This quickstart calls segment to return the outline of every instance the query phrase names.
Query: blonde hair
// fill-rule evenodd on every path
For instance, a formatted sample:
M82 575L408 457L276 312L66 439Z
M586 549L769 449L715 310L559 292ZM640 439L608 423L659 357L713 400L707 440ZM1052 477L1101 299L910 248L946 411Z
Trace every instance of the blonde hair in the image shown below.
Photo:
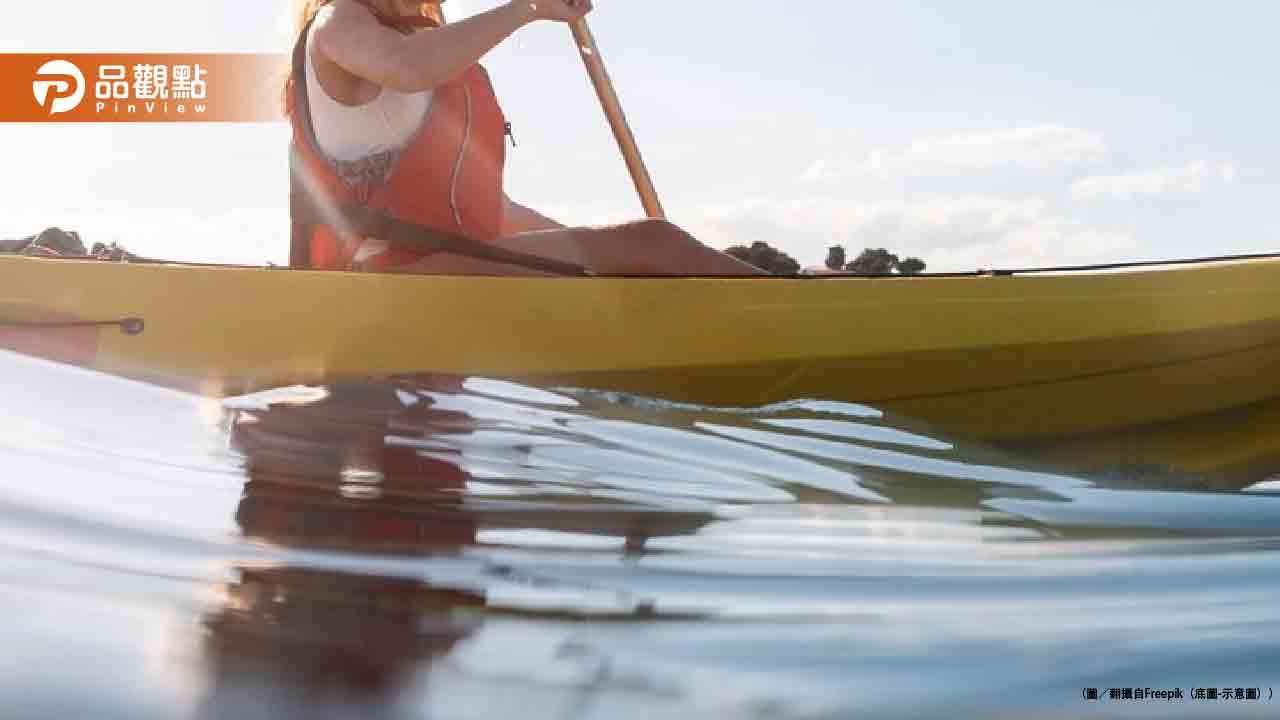
M322 9L336 0L296 0L295 29L296 42L301 40L301 35ZM418 11L424 17L429 18L439 25L445 22L439 3L444 0L430 0L419 3ZM393 6L394 0L356 0L362 4L371 5L385 17L394 18L397 14ZM286 116L292 114L291 97L293 74L291 66L284 82L283 102ZM401 32L411 32L407 27Z
M299 35L306 26L318 13L322 8L334 2L334 0L298 0L295 21L295 30ZM439 3L435 1L419 2L418 12L421 16L430 18L442 24L444 20ZM389 17L394 17L396 13L393 6L393 0L362 0L377 7L383 14Z

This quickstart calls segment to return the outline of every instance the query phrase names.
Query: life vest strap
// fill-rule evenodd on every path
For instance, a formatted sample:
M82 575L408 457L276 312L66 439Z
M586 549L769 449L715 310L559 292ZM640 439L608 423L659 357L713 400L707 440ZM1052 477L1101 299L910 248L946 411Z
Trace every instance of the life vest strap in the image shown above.
M346 205L338 210L353 232L359 235L380 239L396 247L416 251L443 252L566 276L586 277L593 275L586 267L572 263L510 250L472 239L462 235L397 219L385 212L360 205Z

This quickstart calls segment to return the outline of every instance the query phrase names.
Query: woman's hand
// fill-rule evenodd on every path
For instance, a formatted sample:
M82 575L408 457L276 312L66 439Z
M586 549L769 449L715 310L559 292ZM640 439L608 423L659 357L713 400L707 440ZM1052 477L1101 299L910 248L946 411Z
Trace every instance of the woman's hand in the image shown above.
M458 76L492 49L523 26L538 20L570 22L580 19L592 10L592 0L510 0L489 10L429 31L406 35L387 29L359 2L334 2L317 19L312 51L320 70L326 62L329 70L357 88L345 95L355 98L355 104L376 96L379 86L405 93L429 91Z
M592 0L513 0L516 4L524 6L530 14L531 19L538 20L549 20L568 23L581 19L593 10Z

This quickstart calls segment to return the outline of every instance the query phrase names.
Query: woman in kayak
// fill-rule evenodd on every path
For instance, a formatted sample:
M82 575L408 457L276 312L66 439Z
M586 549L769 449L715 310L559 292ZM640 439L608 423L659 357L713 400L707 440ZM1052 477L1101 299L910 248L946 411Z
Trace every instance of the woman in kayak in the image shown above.
M514 0L456 23L445 23L439 0L304 0L286 103L294 131L294 166L298 197L293 201L294 257L315 269L350 269L429 274L530 274L538 271L457 254L395 247L376 237L361 237L341 208L355 206L374 209L399 220L514 251L577 264L598 273L737 275L759 273L754 267L704 245L668 221L649 219L611 227L569 228L508 198L502 188L506 136L510 130L479 59L524 25L539 21L572 22L592 11L591 0Z

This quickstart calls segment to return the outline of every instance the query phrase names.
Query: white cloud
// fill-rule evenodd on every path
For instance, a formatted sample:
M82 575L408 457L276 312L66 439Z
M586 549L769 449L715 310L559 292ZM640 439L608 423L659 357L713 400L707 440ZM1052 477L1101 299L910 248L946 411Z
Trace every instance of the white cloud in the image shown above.
M1034 127L973 133L967 133L920 139L911 143L904 156L912 165L937 165L967 169L987 169L1003 165L1024 165L1040 167L1055 167L1099 160L1106 154L1106 147L1101 135L1084 130L1053 125L1043 125Z
M1107 155L1107 145L1100 134L1076 128L1048 124L1030 127L949 134L919 138L900 148L876 148L858 158L827 155L814 160L799 176L800 182L808 183L839 180L859 176L887 177L901 175L928 175L961 172L985 171L1005 167L1045 171L1099 161Z
M1052 218L1035 224L1014 228L993 237L990 241L955 247L941 248L926 255L931 270L960 270L1089 264L1133 259L1139 243L1131 231L1092 227L1060 218Z
M1090 198L1102 196L1124 197L1198 193L1208 189L1211 185L1232 183L1235 178L1235 167L1229 163L1214 163L1195 161L1180 167L1125 174L1085 177L1073 182L1070 189L1072 196L1079 198Z

